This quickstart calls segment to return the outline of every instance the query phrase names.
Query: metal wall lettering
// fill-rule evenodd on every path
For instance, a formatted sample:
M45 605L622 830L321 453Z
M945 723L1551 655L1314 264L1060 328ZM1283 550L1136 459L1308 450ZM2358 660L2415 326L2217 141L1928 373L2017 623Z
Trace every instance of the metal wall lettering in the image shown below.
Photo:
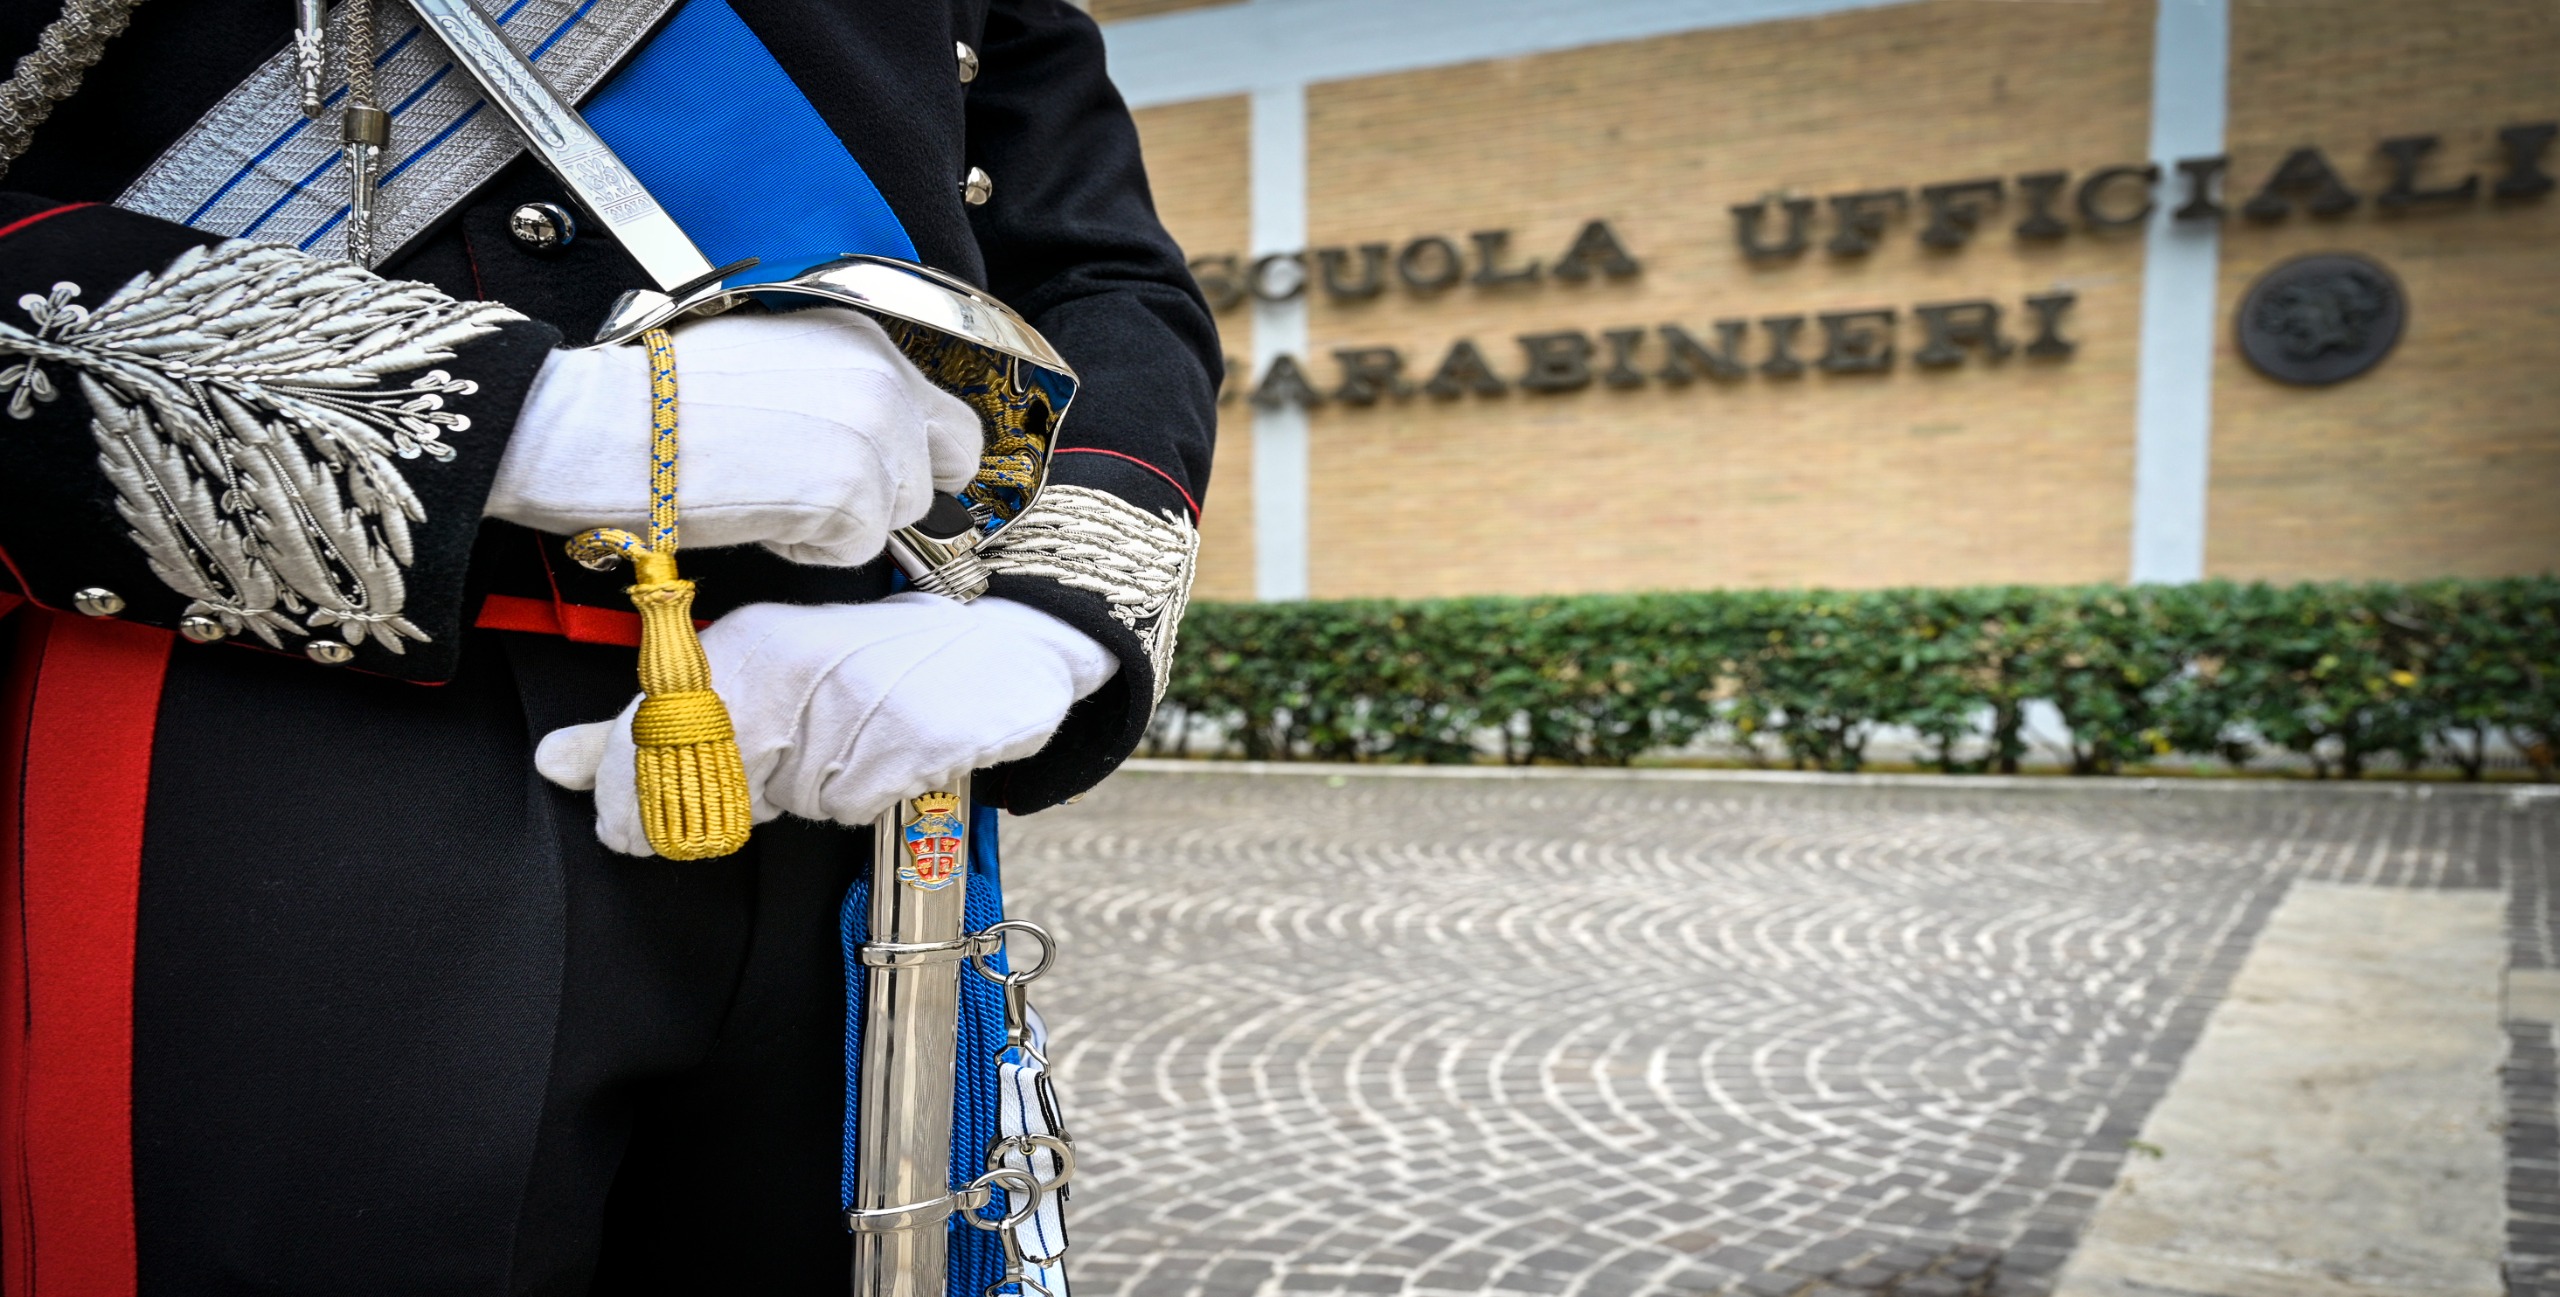
M1325 387L1297 355L1279 354L1255 377L1233 358L1221 402L1243 399L1264 408L1371 407L1425 396L1441 403L1521 392L1544 395L1773 380L1889 374L1902 360L1927 371L2066 360L2078 349L2064 327L2077 293L2059 289L2004 302L1978 298L1877 307L1718 320L1699 331L1679 322L1522 332L1515 361L1502 364L1473 338L1456 338L1428 369L1396 346L1356 345L1330 348L1338 381ZM1868 259L1903 237L1942 257L1976 246L2002 223L2021 244L2134 232L2155 221L2219 222L2236 213L2265 226L2302 216L2334 221L2361 208L2367 195L2319 146L2288 149L2252 188L2232 190L2228 155L2106 165L2077 172L2059 168L1809 196L1778 191L1725 209L1739 254L1763 265L1799 259L1818 243L1833 259ZM1609 219L1589 218L1552 260L1527 254L1507 228L1271 253L1246 262L1233 254L1194 258L1192 268L1213 308L1314 296L1351 313L1394 290L1427 298L1627 280L1643 270ZM2261 371L2291 384L2336 383L2377 364L2395 342L2408 309L2399 282L2368 258L2343 254L2286 263L2256 284L2237 321L2244 352ZM2464 145L2496 169L2463 170L2443 135L2386 136L2354 174L2372 176L2374 210L2396 216L2537 201L2560 184L2546 168L2560 122L2506 124Z
M1423 396L1449 401L1469 396L1498 397L1514 390L1547 395L1581 392L1596 385L1624 392L1657 384L1677 388L1705 379L1728 385L1751 377L1796 378L1817 370L1826 375L1878 374L1893 371L1903 354L1900 341L1914 325L1918 334L1909 360L1930 370L1996 364L2015 356L2046 362L2071 356L2077 345L2062 334L2064 316L2077 294L2061 290L2019 299L2031 338L2022 346L2002 330L2006 307L1988 298L1915 305L1906 326L1900 308L1884 307L1764 317L1755 322L1738 318L1712 322L1713 346L1678 324L1537 332L1516 336L1519 359L1507 377L1474 339L1457 339L1420 384L1410 380L1407 354L1391 346L1337 348L1331 353L1340 381L1327 393L1297 357L1282 353L1251 388L1250 401L1273 408L1291 404L1310 410L1330 402L1361 408Z
M1282 301L1303 295L1313 283L1333 302L1352 303L1378 297L1394 282L1412 294L1430 297L1464 284L1483 290L1506 290L1551 279L1572 284L1636 276L1642 267L1607 220L1585 221L1560 256L1549 263L1516 252L1511 229L1473 230L1462 242L1444 234L1425 234L1398 245L1377 242L1270 253L1248 261L1232 253L1192 257L1188 266L1213 310L1224 312L1249 300Z

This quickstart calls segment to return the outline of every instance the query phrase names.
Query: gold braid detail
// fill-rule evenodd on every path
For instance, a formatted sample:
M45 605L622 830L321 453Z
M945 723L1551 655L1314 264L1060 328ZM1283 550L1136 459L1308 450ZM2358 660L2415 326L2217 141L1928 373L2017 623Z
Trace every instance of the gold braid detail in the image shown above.
M1039 477L1038 468L1048 454L1057 414L1050 393L1026 372L1028 367L989 348L899 320L884 318L880 321L906 357L938 387L963 401L978 413L988 434L978 477L961 493L966 501L985 507L995 519L1008 521L1019 512Z
M744 847L752 827L752 798L730 716L713 687L708 662L691 618L695 584L678 577L677 392L673 343L667 332L658 328L642 335L649 352L652 392L651 493L649 541L615 529L593 529L568 542L571 557L593 568L632 559L638 580L626 590L642 621L638 671L643 697L632 723L638 801L647 838L660 855L679 861L724 856Z

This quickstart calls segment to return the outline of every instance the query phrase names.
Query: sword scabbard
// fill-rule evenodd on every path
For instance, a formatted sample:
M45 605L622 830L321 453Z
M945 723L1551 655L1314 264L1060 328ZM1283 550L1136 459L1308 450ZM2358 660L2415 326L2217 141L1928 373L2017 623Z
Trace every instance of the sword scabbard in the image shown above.
M853 1196L846 1223L853 1232L853 1297L945 1297L948 1216L963 1204L952 1197L950 1156L962 959L912 960L885 958L865 968ZM958 947L966 934L969 788L965 777L952 788L903 801L876 822L867 918L870 944L904 949Z

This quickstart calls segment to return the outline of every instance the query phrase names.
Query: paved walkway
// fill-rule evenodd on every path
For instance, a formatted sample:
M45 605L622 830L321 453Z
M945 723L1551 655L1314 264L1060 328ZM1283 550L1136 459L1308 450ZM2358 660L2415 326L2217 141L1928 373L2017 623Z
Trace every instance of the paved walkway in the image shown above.
M2302 881L2291 886L2141 1134L2149 1156L2130 1160L2083 1235L2060 1286L2061 1297L2148 1297L2180 1292L2252 1297L2500 1297L2505 1198L2499 989L2505 958L2499 894L2482 890L2422 891Z
M1066 962L1042 988L1082 1157L1074 1227L1082 1297L1367 1292L1415 1294L2041 1294L2050 1290L2262 929L2296 880L2501 896L2514 968L2555 968L2549 887L2560 848L2560 806L2480 795L1907 787L1576 779L1514 781L1123 773L1082 804L1007 825L1014 909L1063 933ZM2560 1141L2552 1120L2550 1024L2508 1022L2509 1272L2530 1293L2560 1248Z

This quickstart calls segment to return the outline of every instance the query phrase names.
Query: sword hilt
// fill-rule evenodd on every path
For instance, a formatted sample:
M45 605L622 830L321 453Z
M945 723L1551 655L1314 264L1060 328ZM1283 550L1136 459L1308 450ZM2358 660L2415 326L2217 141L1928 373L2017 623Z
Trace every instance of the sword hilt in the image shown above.
M966 603L986 592L989 574L977 552L987 535L977 515L955 497L937 495L923 520L890 532L888 550L916 588Z

